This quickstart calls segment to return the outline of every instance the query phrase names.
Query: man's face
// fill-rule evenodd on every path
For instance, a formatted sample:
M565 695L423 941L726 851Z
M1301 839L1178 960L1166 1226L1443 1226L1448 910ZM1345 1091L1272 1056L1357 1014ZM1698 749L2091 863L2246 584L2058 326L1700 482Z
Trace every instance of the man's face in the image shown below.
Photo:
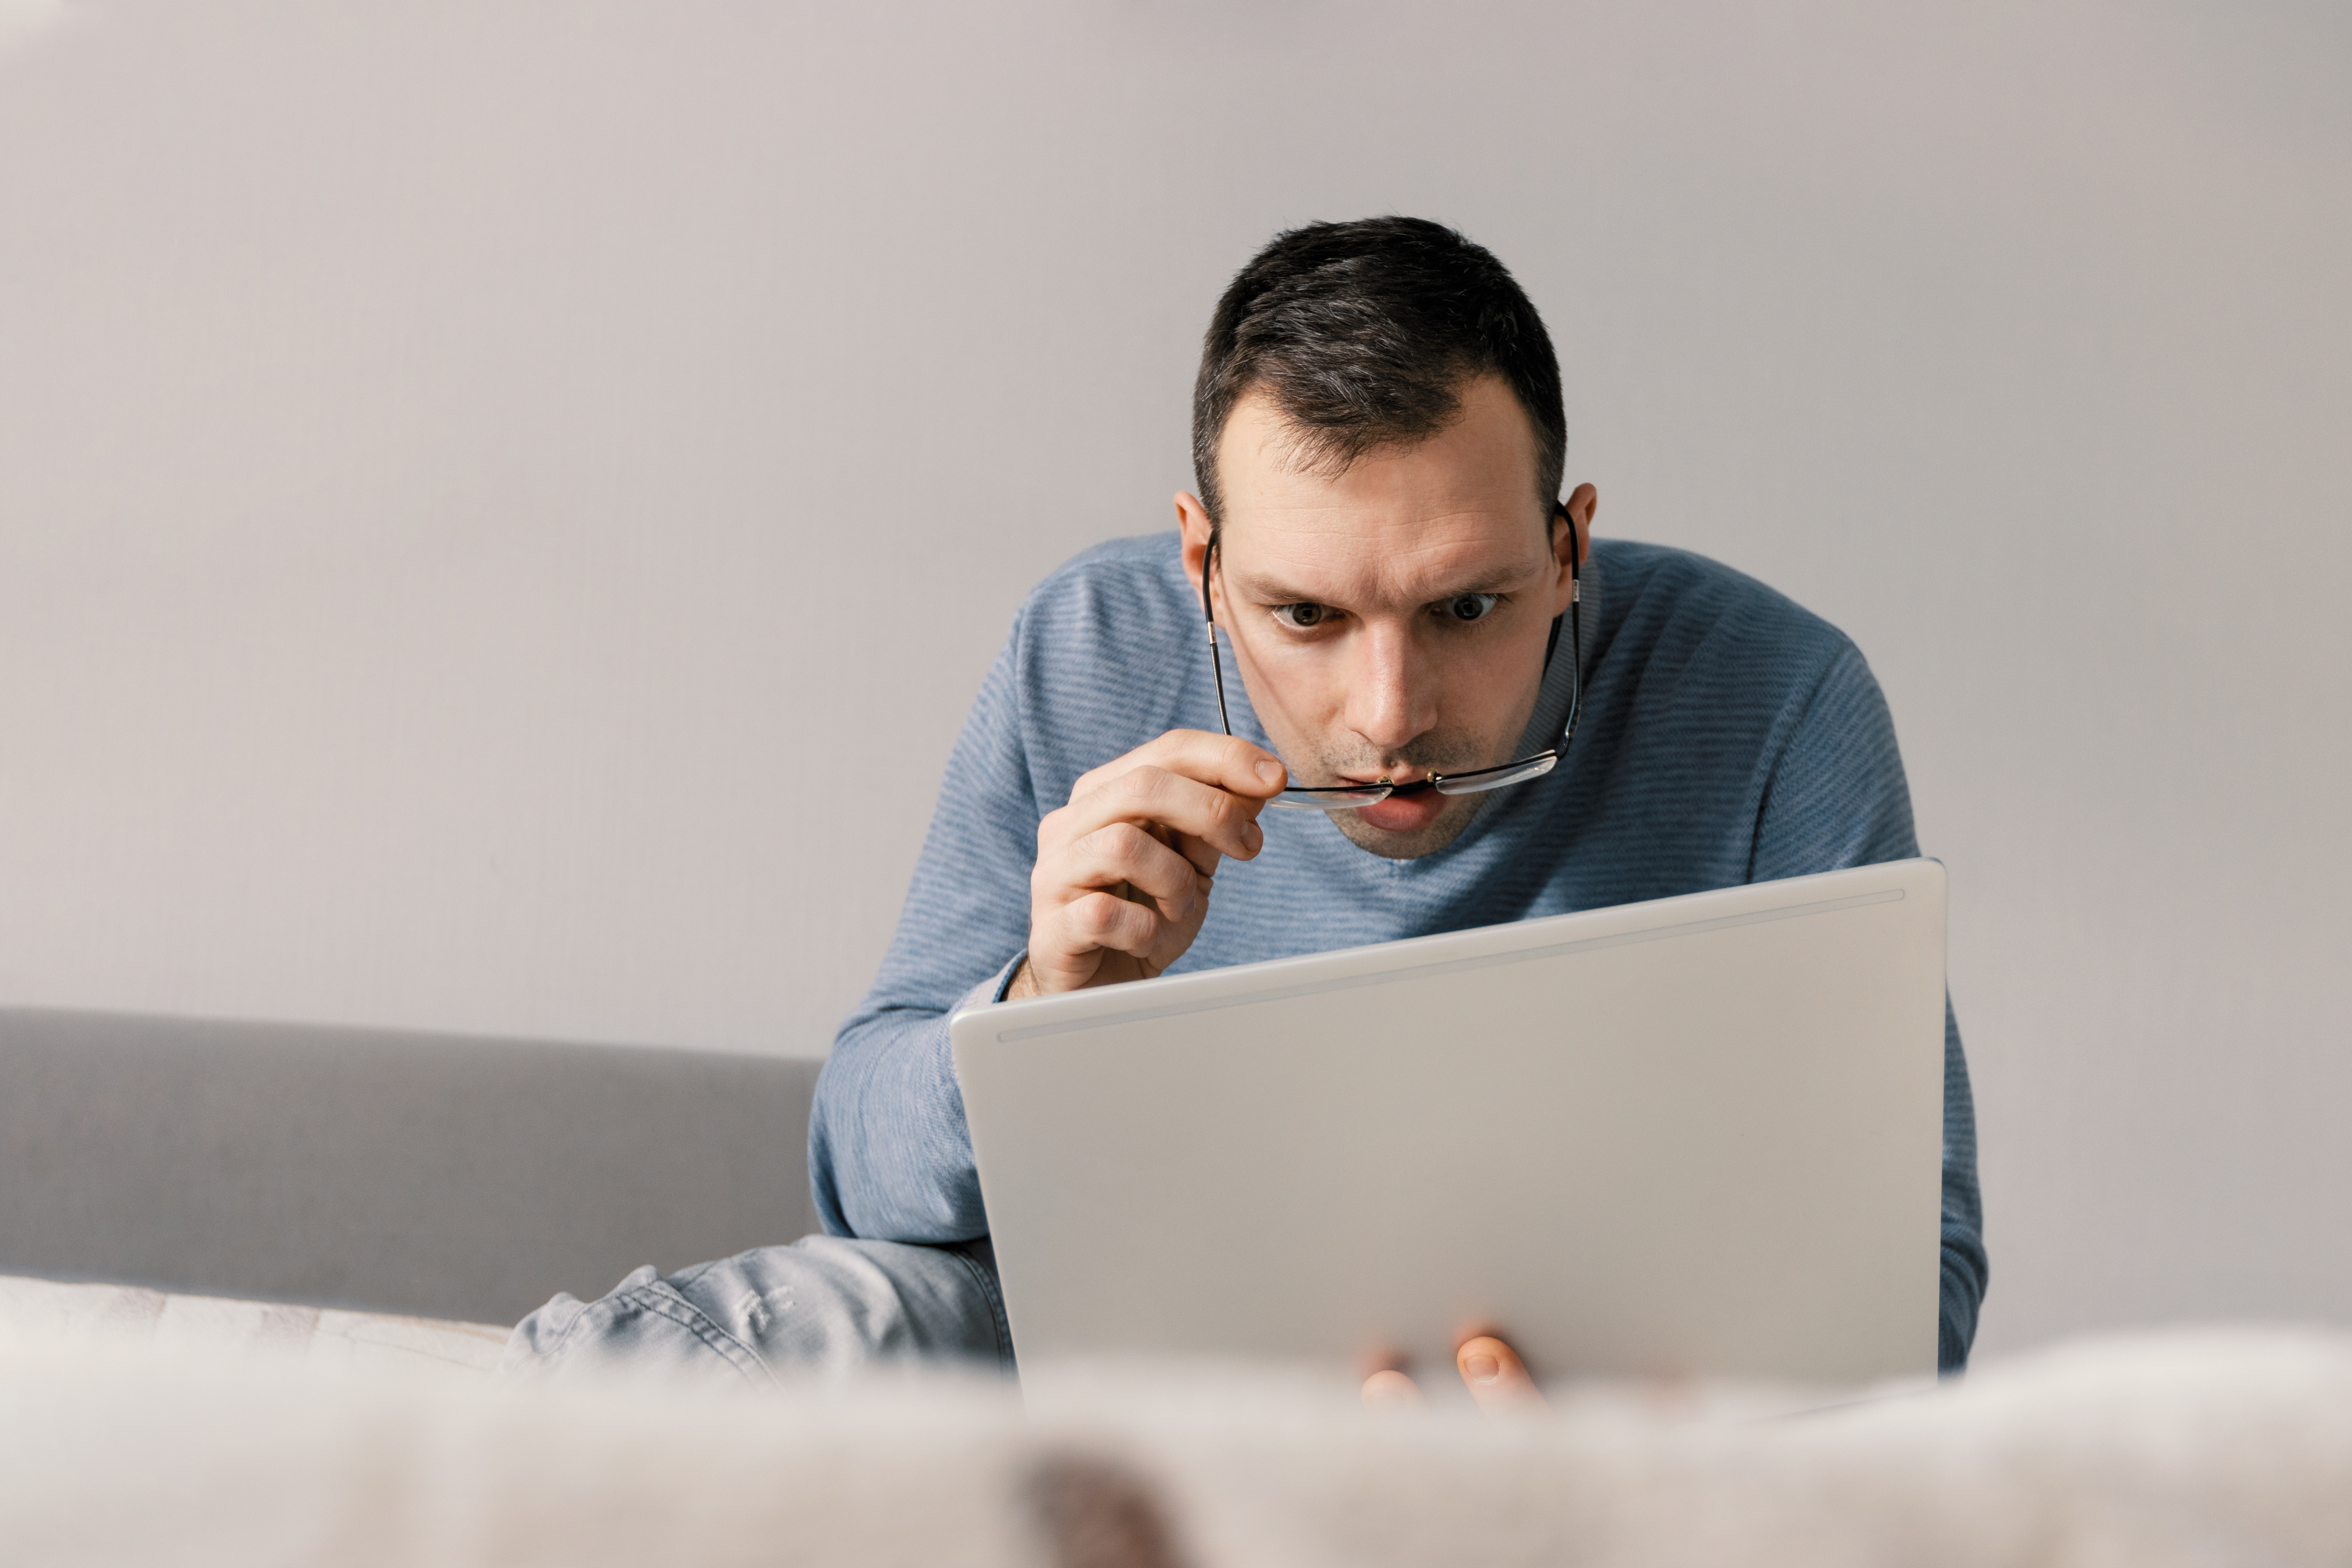
M1539 693L1550 623L1570 603L1574 534L1536 498L1535 439L1525 413L1503 381L1485 377L1465 387L1461 418L1420 445L1371 451L1335 476L1299 466L1295 434L1269 398L1252 392L1234 406L1218 449L1225 512L1211 592L1255 709L1297 784L1396 782L1511 762ZM1486 797L1427 793L1333 816L1341 831L1364 849L1407 859L1441 849L1462 833ZM1188 563L1197 571L1208 525L1198 501L1180 496ZM1570 500L1589 510L1589 489Z

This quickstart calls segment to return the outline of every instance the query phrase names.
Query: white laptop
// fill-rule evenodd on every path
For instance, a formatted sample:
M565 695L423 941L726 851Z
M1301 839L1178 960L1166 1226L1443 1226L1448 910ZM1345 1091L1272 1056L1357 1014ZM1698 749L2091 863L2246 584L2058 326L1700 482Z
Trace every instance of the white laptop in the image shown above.
M1076 1353L1210 1352L1350 1362L1386 1348L1442 1369L1462 1331L1485 1324L1507 1333L1539 1376L1722 1374L1845 1382L1935 1373L1937 1347L1946 882L1940 863L1917 859L961 1011L950 1021L953 1047L1017 1355L1026 1363Z

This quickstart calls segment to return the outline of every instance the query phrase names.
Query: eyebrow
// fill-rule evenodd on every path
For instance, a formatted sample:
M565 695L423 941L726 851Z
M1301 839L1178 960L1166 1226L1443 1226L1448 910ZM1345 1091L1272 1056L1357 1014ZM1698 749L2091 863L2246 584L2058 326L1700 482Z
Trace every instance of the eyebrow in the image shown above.
M1541 575L1539 571L1522 571L1501 567L1444 588L1421 601L1431 605L1465 595L1507 592ZM1292 589L1276 579L1252 573L1231 574L1227 582L1244 596L1265 604L1328 603L1313 595Z

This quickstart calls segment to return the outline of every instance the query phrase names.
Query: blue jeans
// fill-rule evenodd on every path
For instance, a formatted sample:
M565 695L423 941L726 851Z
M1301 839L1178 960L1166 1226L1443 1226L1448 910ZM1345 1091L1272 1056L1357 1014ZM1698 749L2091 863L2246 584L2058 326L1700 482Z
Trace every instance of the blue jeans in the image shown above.
M814 1236L790 1245L761 1247L659 1279L651 1265L636 1270L593 1304L562 1293L515 1326L499 1367L505 1374L554 1376L579 1368L656 1371L696 1380L772 1387L782 1373L844 1372L879 1363L921 1359L954 1361L1010 1373L1014 1370L1011 1339L989 1240L936 1247Z

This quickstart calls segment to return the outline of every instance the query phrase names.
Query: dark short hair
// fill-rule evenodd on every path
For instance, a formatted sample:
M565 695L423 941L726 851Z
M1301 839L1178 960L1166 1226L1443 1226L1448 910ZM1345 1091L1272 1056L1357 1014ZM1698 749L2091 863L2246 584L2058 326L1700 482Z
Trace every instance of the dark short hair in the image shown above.
M1205 338L1193 400L1192 454L1200 496L1213 525L1223 521L1216 448L1234 405L1253 388L1265 391L1300 436L1300 458L1310 467L1340 473L1369 450L1425 440L1458 416L1462 384L1484 374L1500 375L1526 410L1536 436L1538 500L1549 510L1562 479L1567 437L1558 363L1541 318L1509 272L1490 252L1444 226L1421 218L1382 216L1345 223L1317 223L1280 234L1244 266L1220 300Z

